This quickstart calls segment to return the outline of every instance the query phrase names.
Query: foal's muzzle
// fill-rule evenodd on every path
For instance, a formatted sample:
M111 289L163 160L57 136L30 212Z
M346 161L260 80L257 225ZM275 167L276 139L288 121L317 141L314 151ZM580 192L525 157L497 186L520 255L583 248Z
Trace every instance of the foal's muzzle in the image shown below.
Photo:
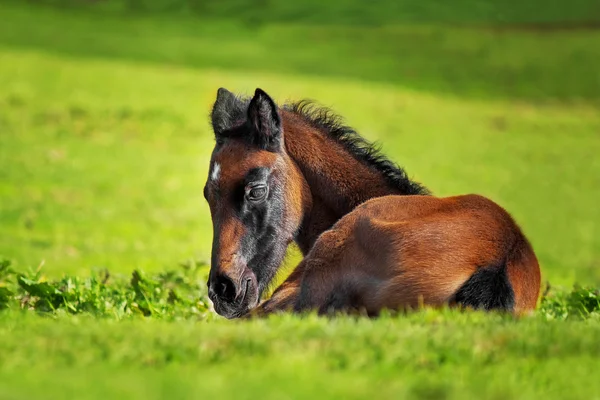
M259 299L258 286L257 280L255 275L247 266L239 277L233 277L219 273L211 274L208 284L208 296L213 303L215 311L219 314L227 318L236 318L242 316L257 305Z

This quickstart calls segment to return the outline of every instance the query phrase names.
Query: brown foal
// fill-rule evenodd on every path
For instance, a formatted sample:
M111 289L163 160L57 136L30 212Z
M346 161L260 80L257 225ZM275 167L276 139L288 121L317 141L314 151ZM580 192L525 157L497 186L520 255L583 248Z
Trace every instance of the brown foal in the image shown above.
M209 289L209 295L218 313L228 318L286 310L300 311L315 310L321 312L363 310L373 316L383 309L403 309L426 305L459 305L487 310L498 309L520 314L535 308L540 286L539 266L530 244L507 212L490 200L476 195L439 198L431 196L423 186L410 180L404 171L384 157L354 131L340 123L340 119L329 111L304 102L278 107L266 93L258 88L252 98L240 97L220 88L211 114L216 140L204 193L210 207L214 230ZM259 305L261 296L282 263L286 249L294 240L306 256L270 299Z

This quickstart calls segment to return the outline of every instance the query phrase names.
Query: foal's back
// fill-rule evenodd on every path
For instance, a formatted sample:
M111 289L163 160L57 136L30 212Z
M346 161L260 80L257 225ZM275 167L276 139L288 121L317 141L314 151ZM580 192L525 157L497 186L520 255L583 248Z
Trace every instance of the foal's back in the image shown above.
M330 230L322 234L305 261L309 267L305 273L299 308L317 307L322 310L329 309L363 308L373 314L384 308L394 309L427 305L457 304L489 310L497 309L521 313L535 308L539 293L540 281L539 265L531 246L509 214L494 202L476 194L444 198L425 196L385 196L368 201L344 217Z

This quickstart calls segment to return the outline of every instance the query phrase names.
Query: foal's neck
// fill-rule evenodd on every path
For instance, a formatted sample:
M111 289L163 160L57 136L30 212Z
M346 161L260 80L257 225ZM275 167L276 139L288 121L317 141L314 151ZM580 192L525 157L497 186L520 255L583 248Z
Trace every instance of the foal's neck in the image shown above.
M350 152L343 144L313 126L302 117L292 112L282 111L286 150L297 165L309 185L312 195L312 209L305 217L295 240L304 254L309 251L316 239L322 232L330 228L336 221L362 203L372 198L393 194L409 194L391 185L382 172L369 165Z

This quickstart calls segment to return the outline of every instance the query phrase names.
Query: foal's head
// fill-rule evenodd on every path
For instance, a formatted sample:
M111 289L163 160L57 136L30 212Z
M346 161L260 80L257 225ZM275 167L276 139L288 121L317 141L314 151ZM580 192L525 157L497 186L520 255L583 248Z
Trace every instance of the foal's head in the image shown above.
M208 284L210 297L218 313L229 318L239 317L257 305L263 291L275 274L284 257L286 249L297 231L308 201L308 186L294 163L285 151L282 120L278 108L272 99L262 90L257 89L252 99L239 98L221 87L218 91L211 117L216 143L211 159L209 173L204 193L210 207L213 225L213 240L211 266Z

